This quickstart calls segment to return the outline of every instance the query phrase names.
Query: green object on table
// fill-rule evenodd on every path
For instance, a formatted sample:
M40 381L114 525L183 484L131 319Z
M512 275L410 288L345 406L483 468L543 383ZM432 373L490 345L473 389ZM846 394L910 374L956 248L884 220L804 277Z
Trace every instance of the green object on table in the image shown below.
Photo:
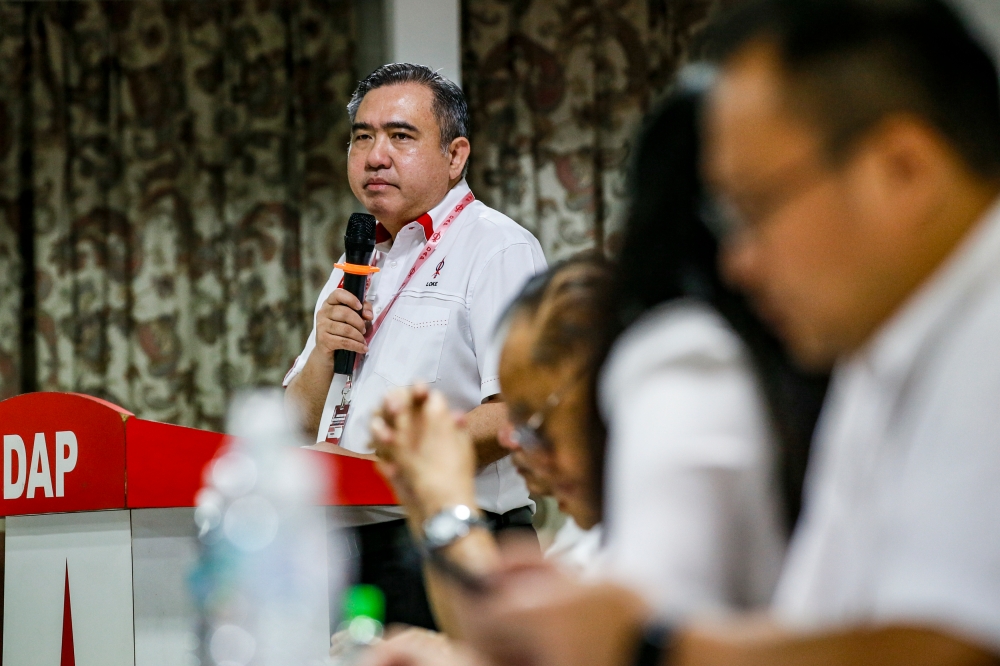
M384 595L379 587L371 585L354 585L346 592L343 609L344 621L348 622L358 617L368 617L380 623L384 621L385 605Z

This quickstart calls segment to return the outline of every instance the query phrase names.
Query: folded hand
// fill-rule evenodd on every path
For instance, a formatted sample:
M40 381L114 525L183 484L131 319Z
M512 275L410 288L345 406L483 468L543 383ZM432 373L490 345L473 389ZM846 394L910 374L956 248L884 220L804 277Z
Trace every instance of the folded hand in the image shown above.
M421 521L446 506L460 504L475 506L474 476L475 472L475 452L471 441L461 424L461 419L452 414L443 395L424 386L399 389L388 394L381 408L374 417L371 425L374 445L383 472L395 487L397 494L410 511L411 518Z

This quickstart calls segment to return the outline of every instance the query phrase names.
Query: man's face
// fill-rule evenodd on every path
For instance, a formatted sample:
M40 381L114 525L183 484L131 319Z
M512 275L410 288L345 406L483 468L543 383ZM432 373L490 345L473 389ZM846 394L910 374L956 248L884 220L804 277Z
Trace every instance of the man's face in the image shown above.
M890 184L876 172L880 163L861 148L836 169L823 158L821 135L814 126L789 110L782 77L774 53L764 46L748 48L726 66L708 104L706 156L707 177L722 200L723 208L733 211L739 222L724 243L722 269L728 280L747 292L761 315L787 343L794 356L806 367L826 368L842 354L860 346L906 294L907 287L892 274L905 259L905 234L897 233L908 225L899 217L913 211L894 208Z
M453 150L442 151L439 125L433 110L433 95L429 88L419 84L410 83L381 87L367 93L359 106L353 127L348 162L348 174L352 191L365 207L394 234L404 225L431 209L442 199L459 176L468 153L468 142L464 138L455 140L466 147L457 166Z

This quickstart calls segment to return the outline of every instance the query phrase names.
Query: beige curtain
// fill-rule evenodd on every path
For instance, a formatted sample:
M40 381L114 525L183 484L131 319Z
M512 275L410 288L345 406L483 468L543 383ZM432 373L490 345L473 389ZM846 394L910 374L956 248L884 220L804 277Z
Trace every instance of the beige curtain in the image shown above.
M349 0L269 1L148 0L141 2L0 2L0 366L0 389L5 397L26 388L82 392L106 398L147 418L208 428L220 428L228 397L241 386L278 385L309 331L313 302L338 252L345 219L355 204L344 177L348 130L344 107L357 78L352 66L354 25ZM36 312L22 311L24 270L30 270ZM19 329L32 328L23 341Z
M0 0L0 399L27 390L78 391L106 398L147 418L218 430L232 392L251 385L278 385L309 331L314 300L340 250L344 220L357 205L346 184L345 162L348 128L344 107L359 73L354 71L355 30L352 0L180 0L32 2ZM670 79L717 0L463 0L463 77L473 113L471 184L479 196L536 233L551 259L588 247L612 245L624 208L623 171L631 140L642 116Z
M470 180L477 195L536 233L550 259L563 257L585 248L612 246L625 209L624 171L630 144L645 112L668 84L677 67L685 61L694 38L720 3L716 0L465 0L463 4L463 75L473 114L473 158Z

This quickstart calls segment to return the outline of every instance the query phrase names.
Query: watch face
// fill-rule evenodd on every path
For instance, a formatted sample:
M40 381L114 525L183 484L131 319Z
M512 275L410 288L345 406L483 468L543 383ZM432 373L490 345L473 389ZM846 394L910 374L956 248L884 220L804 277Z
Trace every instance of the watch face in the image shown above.
M435 547L446 545L464 534L468 531L468 527L465 522L450 513L441 513L436 515L429 520L425 527L425 538L430 546Z
M443 509L425 522L423 528L425 546L432 550L440 549L467 535L473 525L482 523L468 506L456 505Z

